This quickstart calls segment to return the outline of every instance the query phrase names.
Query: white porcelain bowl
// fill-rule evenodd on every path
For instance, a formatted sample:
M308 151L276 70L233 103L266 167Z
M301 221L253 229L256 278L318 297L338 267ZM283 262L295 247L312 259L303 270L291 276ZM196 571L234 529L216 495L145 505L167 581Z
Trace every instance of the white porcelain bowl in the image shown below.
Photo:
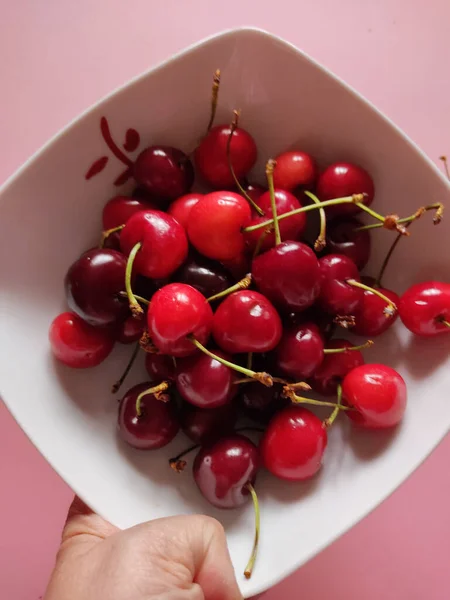
M262 513L262 534L258 561L252 580L246 581L241 574L251 548L253 532L252 506L235 512L217 511L202 500L188 471L178 477L168 468L166 460L186 445L183 435L162 451L148 453L131 450L117 441L115 433L117 403L108 390L127 359L130 348L119 348L105 364L91 371L71 371L53 362L47 340L49 323L64 307L63 277L69 265L99 238L102 205L119 189L112 183L125 168L107 147L100 131L100 117L107 117L115 143L122 148L128 127L141 134L141 145L128 155L132 160L146 144L166 142L190 151L205 128L208 118L211 73L222 68L219 121L229 121L232 108L242 108L242 123L256 138L259 150L258 177L267 158L293 146L312 152L322 164L338 159L360 162L372 174L376 185L375 207L381 212L407 214L424 203L448 200L449 186L433 164L401 131L356 93L293 46L260 30L242 29L215 36L183 52L116 91L63 130L10 179L0 191L0 336L0 392L9 409L40 451L71 487L95 510L121 528L161 516L202 511L218 517L226 526L232 557L244 595L248 597L272 586L342 534L389 495L421 463L447 431L450 423L450 370L447 361L450 337L419 341L399 326L386 334L367 356L369 361L383 360L400 371L409 385L409 406L403 426L393 434L361 434L351 429L345 419L331 431L324 469L311 483L296 485L279 482L263 473L258 482ZM398 247L385 281L400 292L415 281L436 277L449 281L450 256L445 247L450 235L449 220L435 229L427 216L414 226L413 235ZM375 231L374 270L392 237L392 232ZM84 178L90 164L107 155L107 166L89 181ZM139 365L129 383L145 379L143 365Z

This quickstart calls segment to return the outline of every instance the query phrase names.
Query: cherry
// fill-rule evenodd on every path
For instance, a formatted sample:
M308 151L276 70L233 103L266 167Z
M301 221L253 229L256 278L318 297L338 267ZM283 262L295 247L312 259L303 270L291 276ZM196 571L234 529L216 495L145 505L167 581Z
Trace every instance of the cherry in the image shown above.
M163 398L154 394L145 394L140 401L140 415L138 416L136 409L137 398L143 392L151 387L151 383L147 382L136 385L127 392L120 403L118 419L118 429L120 437L131 446L138 449L147 450L160 448L168 444L175 436L179 429L179 425L175 403L167 395Z
M232 279L224 267L217 262L207 258L195 252L191 252L186 261L173 276L173 280L190 285L196 289L207 298L215 295L229 288L233 283Z
M175 201L171 203L167 211L173 217L187 230L188 225L189 221L189 217L192 207L205 195L198 193L191 193L182 196L176 199Z
M116 333L116 337L117 341L123 344L129 344L138 341L141 337L144 331L145 325L145 316L143 315L136 317L131 315L119 325Z
M386 302L381 298L370 291L364 290L362 302L355 313L355 324L351 331L365 337L375 337L386 331L396 320L398 316L398 310L390 314L386 311ZM376 289L398 306L399 298L397 294L390 290L379 287Z
M164 354L146 353L145 360L145 366L151 381L153 382L168 381L173 381L175 378L175 361L173 357Z
M274 182L275 186L291 192L298 187L305 187L309 189L315 182L317 175L317 166L313 158L308 154L304 152L295 150L296 151L286 151L276 157L276 168L274 172Z
M335 163L326 168L319 176L317 183L317 194L321 201L348 196L355 194L363 193L367 195L363 202L367 206L371 204L373 200L375 191L373 182L369 174L362 168L351 163L341 163ZM361 209L353 203L331 206L327 208L327 216L347 215L358 213Z
M353 261L359 270L362 270L366 265L369 259L371 250L371 240L369 231L365 230L357 231L357 228L362 226L361 222L353 218L346 217L332 220L328 225L326 239L328 253L345 255Z
M235 434L235 435L223 438L201 449L194 462L193 469L194 479L202 494L210 503L219 508L236 508L246 503L250 496L248 484L254 485L260 462L258 448L245 436Z
M338 385L342 382L343 378L353 369L364 364L364 358L362 353L358 350L348 350L348 351L332 354L325 355L324 359L312 376L309 382L313 389L320 394L328 396L336 394ZM329 349L342 348L351 348L352 344L349 341L341 339L334 339L329 342L327 346Z
M450 284L436 281L428 281L412 285L401 297L398 306L399 315L404 325L415 334L421 336L434 336L438 334L446 333L450 332Z
M387 366L380 364L367 364L355 368L347 374L343 381L342 388L343 396L349 405L357 409L357 411L346 411L347 415L354 423L366 428L375 429L389 428L397 425L402 419L406 408L407 398L406 384L398 372Z
M264 465L272 474L281 479L292 481L302 481L310 478L318 472L322 464L323 455L327 445L327 432L321 420L308 410L299 406L289 406L274 416L268 427L261 441L261 453Z
M192 207L187 231L191 243L200 253L210 258L218 260L230 260L242 253L245 247L244 235L241 230L249 224L251 217L251 210L246 200L241 196L232 192L214 192L204 196L199 202Z
M348 284L346 280L351 279L360 281L359 273L355 264L351 259L344 255L336 254L331 254L323 257L319 260L321 280L321 286L319 300L319 304L324 311L334 315L353 315L357 309L361 306L363 299L363 290Z
M171 281L167 278L159 279L152 279L145 277L141 275L136 275L133 285L133 290L135 293L148 300L150 300L156 291L165 285L166 285Z
M292 327L284 330L280 343L276 349L277 365L282 372L296 380L302 380L311 377L323 361L324 357L324 342L320 331L317 325L311 322L306 322L296 327Z
M104 230L110 230L126 223L131 216L140 211L157 208L148 200L131 198L126 196L115 196L107 202L103 209L102 221Z
M120 253L114 250L102 248L104 249L93 249L86 252L69 268L65 278L65 287L69 308L93 326L105 326L113 324L126 318L128 314L127 302L118 295L124 289L126 262L126 258Z
M259 290L277 306L282 309L297 312L304 310L314 303L320 292L320 273L318 261L313 251L305 243L289 241L280 244L255 258L252 264L252 277Z
M257 382L252 383L240 384L239 387L238 404L244 415L256 422L265 425L270 421L275 414L290 404L290 401L282 396L282 390L281 385L277 384L269 388Z
M251 264L252 260L250 255L244 250L239 254L231 259L227 260L222 260L221 263L224 267L232 276L235 280L239 280L249 273L251 269Z
M160 352L178 357L188 356L198 351L187 336L191 335L203 344L207 341L212 325L213 314L210 306L203 295L194 288L188 285L180 283L173 283L165 286L156 292L149 307L147 315L149 333L153 342Z
M194 170L191 162L186 154L180 150L176 148L168 146L151 146L142 151L137 158L134 165L134 176L138 184L143 187L155 196L169 200L173 200L189 192L192 186L194 179Z
M259 199L266 191L264 187L260 185L255 183L250 183L248 182L243 185L243 188L247 195L257 204Z
M106 236L102 241L103 241L102 246L104 248L115 250L119 252L121 252L120 240L120 232L119 230L111 233Z
M106 329L102 329L96 328L82 320L78 315L70 312L64 312L56 317L51 324L49 331L49 338L52 352L56 359L68 366L74 368L84 368L93 367L101 363L110 353L114 345L114 340L111 332Z
M171 216L160 211L152 210L138 212L130 218L121 233L120 241L123 252L128 256L139 242L141 245L134 261L134 269L140 274L150 278L156 279L168 277L181 265L187 256L188 246L186 235L182 226Z
M217 309L214 315L212 331L215 341L221 349L232 354L250 352L266 352L275 348L281 338L282 330L281 320L276 310L267 298L258 292L249 290L244 290L234 293L224 299Z
M296 240L300 238L306 227L306 213L299 213L283 220L279 222L281 238L285 240ZM279 189L275 189L275 202L278 216L285 213L298 209L302 206L297 198L289 192ZM261 245L261 250L269 249L275 245L275 235L273 232L266 234L263 228L245 233L245 238L250 248L255 248L261 236L264 236ZM268 191L259 197L256 203L264 212L264 216L254 215L249 225L252 226L274 217L271 206L270 192Z
M235 408L232 404L227 404L217 408L198 408L187 402L183 404L181 412L181 427L184 433L196 444L202 444L211 443L224 436L232 433L235 425L237 416Z
M230 160L236 177L239 181L244 178L254 165L257 157L257 148L252 136L242 128L237 128L232 132L230 125L220 125L212 128L202 140L196 150L194 158L198 173L204 181L216 189L225 188L234 188L235 182L230 167L227 152L228 139L232 133L230 144Z

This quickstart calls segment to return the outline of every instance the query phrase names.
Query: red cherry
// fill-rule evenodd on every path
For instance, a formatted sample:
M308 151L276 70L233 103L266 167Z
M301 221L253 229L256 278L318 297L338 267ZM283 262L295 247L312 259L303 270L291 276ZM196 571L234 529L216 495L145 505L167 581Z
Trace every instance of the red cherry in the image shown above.
M127 392L120 403L118 419L118 431L121 438L130 445L135 448L144 450L157 449L167 445L175 436L179 429L179 425L175 403L168 396L164 399L158 398L153 394L147 394L142 397L140 403L140 416L137 415L136 408L137 397L144 391L151 388L151 382L137 384Z
M188 225L189 221L189 216L192 208L198 201L204 197L204 194L196 193L191 193L180 197L171 203L167 211L173 217L187 230Z
M227 154L227 145L231 130L229 125L220 125L211 129L202 140L196 150L194 158L197 170L203 180L216 189L225 188L232 188L236 185L229 166ZM230 145L230 158L236 178L240 180L244 178L255 164L257 156L257 147L251 135L242 128L237 128L233 133Z
M349 350L344 352L325 355L324 359L309 381L310 384L315 391L323 395L330 396L335 395L337 391L338 385L351 370L363 364L364 360L363 354L358 350ZM353 346L349 341L340 339L334 339L327 344L327 348L349 348Z
M255 258L252 264L252 277L259 290L277 306L285 310L299 312L311 306L315 301L320 291L320 273L318 261L314 253L307 245L300 242L288 241L280 244Z
M323 257L319 260L321 279L321 286L319 298L319 305L326 312L333 315L353 315L363 303L363 290L348 284L346 280L353 279L360 282L360 276L355 263L345 255L331 254Z
M179 149L168 146L152 146L142 151L137 158L134 167L134 176L138 184L143 187L155 196L169 200L173 200L188 193L192 186L194 179L194 172L192 164L187 155Z
M150 378L151 382L173 381L175 378L175 362L173 357L164 354L146 353L145 360L145 366Z
M194 479L202 494L210 503L219 508L235 508L246 503L250 497L247 485L255 482L260 461L257 447L246 437L239 435L234 435L229 437L223 438L213 444L201 449L194 462L193 469Z
M357 409L357 411L345 411L349 418L357 424L366 428L375 429L389 428L397 425L402 419L406 408L407 398L406 384L400 374L390 367L380 364L366 364L358 367L349 372L344 379L342 386L343 396L349 405Z
M196 444L202 444L212 443L218 439L232 433L236 422L237 416L235 408L232 404L227 404L217 408L210 408L206 409L196 407L187 402L183 404L181 415L181 426L184 433Z
M179 283L173 283L165 286L155 293L150 304L147 315L149 333L153 342L160 352L178 357L188 356L197 352L196 348L188 338L192 334L200 343L205 344L208 339L212 325L213 314L210 306L203 295L191 286Z
M219 347L230 354L252 352L266 352L275 348L281 338L282 328L281 320L277 312L269 300L259 293L251 290L242 290L226 297L217 309L214 315L212 332L215 340Z
M123 344L129 344L138 341L141 337L144 331L145 325L145 315L143 315L136 317L130 315L119 325L117 330L116 337L117 341Z
M56 359L68 366L74 368L84 368L93 367L101 363L110 353L114 345L114 340L112 334L109 330L96 328L83 321L78 315L70 312L64 312L56 317L51 324L49 331L49 339L52 352Z
M369 291L363 290L363 301L355 313L355 325L351 331L362 336L371 338L380 335L393 325L398 316L398 310L391 314L386 313L386 302L381 298ZM376 289L390 299L394 304L398 306L399 298L395 292L384 288L378 288Z
M321 467L323 455L327 445L327 432L321 420L305 408L297 406L290 406L277 414L270 423L261 442L261 452L264 465L272 474L281 479L292 481L300 481L308 479L315 475Z
M132 198L125 196L115 196L107 202L103 209L102 221L104 230L112 229L126 223L131 216L143 210L147 210L157 208L150 201Z
M276 384L269 388L255 381L255 383L239 384L239 389L238 404L244 415L256 422L265 425L272 419L275 414L290 404L290 401L282 396L282 385Z
M304 324L284 330L280 343L276 349L277 365L282 372L296 380L301 380L311 377L323 361L324 357L324 344L321 333L317 325L311 322L305 322Z
M188 231L189 240L200 253L212 259L221 260L230 260L243 252L245 247L244 235L241 230L249 224L251 217L251 212L248 202L241 196L232 192L213 192L203 197L191 210Z
M450 320L450 284L434 281L429 281L413 285L402 295L398 304L398 309L400 317L404 325L411 331L417 335L424 336L433 336L438 334L450 332L450 328L448 324Z
M315 161L309 154L299 151L286 151L276 157L276 167L274 171L274 185L285 190L291 191L298 187L311 188L315 182L317 175L317 167Z
M140 212L134 215L129 219L121 233L120 242L124 253L128 255L137 243L141 243L141 247L136 256L134 263L134 269L140 274L150 278L156 279L168 277L181 265L187 256L188 246L186 235L182 226L171 216L160 211L149 210Z
M371 250L371 240L369 231L365 230L359 231L354 231L363 224L356 219L347 217L343 218L335 219L328 224L326 236L327 248L327 253L344 255L351 259L356 265L359 270L362 270L366 265L369 259Z
M363 193L368 194L363 203L369 206L372 202L374 197L374 184L369 174L359 166L349 163L342 162L333 164L326 168L324 172L320 174L317 183L317 194L321 201L350 196L354 194ZM326 211L328 217L340 215L346 215L358 213L361 210L354 204L350 203L327 207Z

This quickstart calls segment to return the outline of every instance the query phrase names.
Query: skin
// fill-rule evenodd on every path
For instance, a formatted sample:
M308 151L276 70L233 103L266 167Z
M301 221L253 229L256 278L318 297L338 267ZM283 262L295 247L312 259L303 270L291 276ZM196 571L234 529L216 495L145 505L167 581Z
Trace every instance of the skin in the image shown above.
M238 588L227 547L224 530L216 520L205 516L183 516L160 519L142 524L123 531L119 530L95 514L76 497L69 512L55 566L44 600L243 600Z

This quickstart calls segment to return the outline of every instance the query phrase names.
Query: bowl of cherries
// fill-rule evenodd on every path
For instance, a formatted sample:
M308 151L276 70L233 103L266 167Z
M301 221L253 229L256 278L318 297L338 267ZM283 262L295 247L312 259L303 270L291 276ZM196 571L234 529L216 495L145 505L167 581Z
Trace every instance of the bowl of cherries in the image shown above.
M450 344L450 282L448 259L441 249L448 233L443 216L449 185L433 164L391 123L354 92L293 47L262 31L241 30L220 35L192 48L116 92L70 126L25 166L0 192L1 232L7 250L1 258L2 282L0 313L2 340L0 391L12 413L47 459L85 501L113 523L125 527L151 518L200 511L218 518L226 528L233 560L245 597L264 590L310 558L375 507L417 467L449 429L450 411L445 397L450 381L447 360Z

